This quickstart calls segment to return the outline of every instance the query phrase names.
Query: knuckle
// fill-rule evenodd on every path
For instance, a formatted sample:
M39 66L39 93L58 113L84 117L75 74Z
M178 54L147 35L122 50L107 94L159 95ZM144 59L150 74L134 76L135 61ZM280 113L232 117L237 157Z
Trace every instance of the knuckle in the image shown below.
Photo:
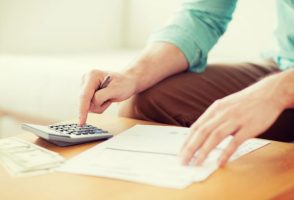
M227 116L229 116L231 120L237 122L235 121L239 121L243 119L243 115L236 109L228 109L224 111L224 115Z
M93 105L93 107L90 111L90 112L100 114L103 112L98 106Z
M213 107L217 107L215 108L221 107L222 103L223 102L219 99L215 101L214 102L212 105Z
M186 149L186 152L189 154L193 154L194 150L194 147L192 145L188 145Z
M198 131L200 134L204 134L208 133L209 129L208 127L204 126L200 128L199 127Z
M231 153L232 155L233 149L228 149L227 147L224 151L223 149L223 153L224 157L228 158L229 156L230 158Z
M99 101L100 100L94 97L92 100L93 107L94 106L99 106L101 102Z
M190 128L190 134L194 134L199 128L199 125L196 123L194 123Z
M235 149L241 144L241 140L237 138L236 138L232 140L231 145L231 149Z
M203 147L199 153L199 155L204 156L208 155L208 154L210 150L206 147L204 147L204 149Z
M239 137L235 137L235 141L234 139L236 145L240 145L242 141L243 140Z
M214 139L217 140L221 140L223 137L223 132L220 130L219 130L215 131L215 133L213 135Z
M98 114L102 114L103 112L103 111L99 109L99 111L98 109L96 113Z
M221 109L226 107L226 100L224 99L217 99L217 101L216 99L212 105L213 107L217 109Z
M99 71L95 69L91 69L88 73L88 75L93 75L97 74L97 71Z
M224 159L225 160L229 159L227 158L230 157L230 152L229 154L228 150L223 150L222 155L222 156Z
M195 130L199 127L198 126L197 122L194 122L190 127L191 130Z
M96 69L92 69L86 74L86 78L87 77L92 80L93 79L97 78L100 73L102 73L98 70Z

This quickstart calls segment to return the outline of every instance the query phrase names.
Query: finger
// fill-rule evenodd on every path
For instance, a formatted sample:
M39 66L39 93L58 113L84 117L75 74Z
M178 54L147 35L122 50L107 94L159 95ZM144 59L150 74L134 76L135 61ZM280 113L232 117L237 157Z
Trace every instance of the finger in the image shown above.
M234 133L238 130L238 126L234 123L228 123L228 122L221 125L214 130L202 146L196 159L195 162L196 165L201 165L207 157L212 150L215 149L218 144L229 135L233 134Z
M115 94L115 92L112 87L107 87L107 88L99 90L94 94L92 101L95 105L95 106L99 106L99 107L103 105L106 102L114 98Z
M104 112L107 107L112 103L112 101L114 93L113 89L110 87L106 87L108 88L102 89L96 92L92 100L93 107L91 107L91 112L100 113ZM107 104L108 106L106 106ZM110 104L109 103L110 101Z
M202 127L197 129L196 131L190 139L186 146L184 147L181 156L182 158L182 162L184 165L189 163L192 158L197 150L203 145L205 141L214 129L223 123L224 117L223 119L222 115L217 115L219 116L214 117L204 124L203 123Z
M99 113L103 113L112 103L112 101L106 101L105 103L98 108L93 105L94 106L90 108L90 112Z
M242 135L242 130L241 130L239 131L238 131L227 147L223 150L222 154L219 159L219 166L222 167L225 165L231 156L237 149L237 148L246 140L239 136Z
M191 128L196 130L197 129L204 123L206 122L212 117L219 111L218 109L220 104L220 100L216 100L212 105L208 107L208 108L197 120L191 127Z
M92 98L95 92L97 85L101 84L100 83L100 80L98 76L91 75L90 77L89 75L83 87L80 98L79 115L79 125L84 125L87 119L87 114L88 114Z
M200 134L196 133L190 133L194 135L192 136L191 136L189 141L187 141L187 144L183 147L181 148L183 149L180 154L180 155L182 162L183 165L187 165L190 161L199 147L200 146L201 146L204 140L208 137L208 133L204 133Z
M179 156L180 155L181 156L182 155L185 148L188 144L194 134L195 131L196 133L196 130L191 128L189 129L189 133L187 137L182 145L180 152Z
M190 132L188 136L182 146L180 155L184 153L183 152L193 136L195 132L197 132L198 129L213 116L215 112L214 110L216 106L214 106L212 105L195 121L190 128Z

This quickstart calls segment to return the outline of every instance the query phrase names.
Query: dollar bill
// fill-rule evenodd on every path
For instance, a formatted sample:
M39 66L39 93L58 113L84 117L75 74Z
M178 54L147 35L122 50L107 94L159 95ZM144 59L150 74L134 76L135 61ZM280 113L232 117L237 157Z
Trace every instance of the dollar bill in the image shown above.
M5 167L12 175L16 176L37 174L51 172L55 168L59 166L64 162L64 158L57 153L53 152L41 147L34 144L18 138L10 137L11 138L0 139L0 157L1 161Z

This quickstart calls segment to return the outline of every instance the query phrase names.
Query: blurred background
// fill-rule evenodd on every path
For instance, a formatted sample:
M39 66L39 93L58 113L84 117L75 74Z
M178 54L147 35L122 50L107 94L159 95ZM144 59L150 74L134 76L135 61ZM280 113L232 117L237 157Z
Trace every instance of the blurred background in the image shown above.
M19 123L28 122L46 124L76 118L81 75L93 68L118 71L122 70L140 51L144 46L149 35L154 31L163 26L176 10L180 8L181 0L161 0L155 1L139 0L8 0L0 0L0 137L5 137L19 133ZM259 59L260 53L271 49L273 45L273 29L275 25L275 0L239 0L233 19L226 33L212 51L209 56L209 62L216 62L251 61ZM117 105L113 105L105 114L116 115L117 111Z

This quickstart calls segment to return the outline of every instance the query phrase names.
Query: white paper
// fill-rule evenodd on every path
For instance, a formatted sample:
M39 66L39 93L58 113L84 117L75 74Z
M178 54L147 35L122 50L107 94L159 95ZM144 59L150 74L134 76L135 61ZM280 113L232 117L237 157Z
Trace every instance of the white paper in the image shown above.
M217 159L232 138L226 139L215 149L211 152L208 158L202 166L195 166L191 164L188 166L181 165L179 157L177 155L181 147L187 136L189 129L185 128L169 126L137 125L107 141L94 147L70 160L58 170L66 172L113 178L155 185L157 186L181 189L195 182L204 180L218 168ZM245 142L236 152L231 159L237 159L238 157L269 143L268 141L257 139L252 139Z
M153 152L167 154L177 155L181 149L182 145L187 137L188 136L189 128L170 126L164 126L142 125L137 125L118 135L108 142L107 148L130 150L146 152Z

